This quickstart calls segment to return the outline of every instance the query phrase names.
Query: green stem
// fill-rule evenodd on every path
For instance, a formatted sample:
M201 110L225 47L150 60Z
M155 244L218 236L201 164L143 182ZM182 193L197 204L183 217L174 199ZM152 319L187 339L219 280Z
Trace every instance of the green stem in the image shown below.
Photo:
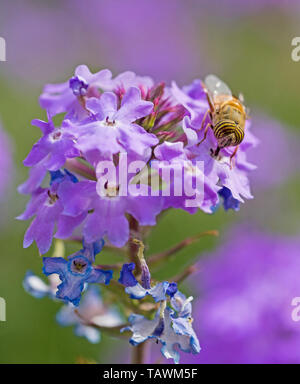
M89 180L97 181L96 175L94 170L82 162L78 159L68 159L66 162L65 168L72 172L82 176Z
M138 222L131 215L129 219L130 231L130 237L129 250L128 248L129 253L129 257L130 261L135 263L135 273L137 276L140 275L141 271L141 264L140 260L138 256L139 245L131 240L132 239L141 237L140 236L140 230Z
M148 344L146 340L145 342L141 343L138 345L132 348L132 364L145 364Z
M191 237L189 237L185 239L176 245L167 250L151 256L148 259L148 265L152 266L159 262L163 260L167 260L172 256L184 248L196 242L201 238L205 236L218 236L218 231L214 230L210 230Z

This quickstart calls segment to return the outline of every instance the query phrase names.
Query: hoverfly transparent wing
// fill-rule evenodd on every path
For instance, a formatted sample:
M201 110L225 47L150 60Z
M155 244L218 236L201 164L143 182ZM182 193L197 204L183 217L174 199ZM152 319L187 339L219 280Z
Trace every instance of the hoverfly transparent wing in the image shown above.
M249 107L245 107L246 118L247 120L250 119L250 112L251 112Z
M214 75L208 75L205 79L205 85L208 91L213 99L218 95L225 95L232 96L232 94L230 88L221 80L216 76Z
M245 99L243 94L241 93L239 93L238 98L239 101L243 104L245 104Z
M238 99L243 105L246 115L246 119L247 119L251 118L249 117L250 113L250 108L245 106L245 99L243 94L241 93L239 93Z

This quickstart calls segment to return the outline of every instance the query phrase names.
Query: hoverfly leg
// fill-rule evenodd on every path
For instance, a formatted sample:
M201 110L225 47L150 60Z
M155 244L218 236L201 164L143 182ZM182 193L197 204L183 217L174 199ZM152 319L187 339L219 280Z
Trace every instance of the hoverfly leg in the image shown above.
M221 149L222 148L218 146L214 152L213 156L214 154L214 157L217 157L218 156Z
M202 121L201 126L199 132L203 130L205 122L209 113L210 113L210 112L209 108L205 113L203 118Z
M198 146L206 139L209 128L212 128L212 124L210 123L209 122L206 126L204 133L204 137L203 138L197 145Z
M201 82L202 87L206 95L207 99L211 112L214 112L214 106L209 93L207 88L205 84L206 83Z
M235 164L234 161L234 159L237 153L239 146L240 145L236 146L234 151L230 157L230 169L232 170Z

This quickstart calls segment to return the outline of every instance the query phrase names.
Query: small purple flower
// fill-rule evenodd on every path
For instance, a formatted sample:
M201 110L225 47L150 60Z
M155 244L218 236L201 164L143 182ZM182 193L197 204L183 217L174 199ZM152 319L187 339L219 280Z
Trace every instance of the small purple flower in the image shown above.
M78 306L85 283L100 283L109 284L113 273L112 271L105 271L94 267L92 264L95 260L95 254L100 250L104 243L101 239L101 245L88 244L84 242L82 250L70 256L67 260L61 257L44 257L43 260L44 267L43 268L43 273L47 276L54 274L58 274L61 281L61 283L57 288L56 297L63 300L69 301L76 306Z
M191 160L189 151L185 149L182 142L171 143L169 142L164 142L164 143L156 147L154 151L155 156L159 163L151 162L151 166L159 172L164 181L164 173L168 176L171 175L171 185L169 186L170 192L170 196L164 198L164 208L180 208L186 210L191 213L195 213L199 208L208 213L212 213L212 207L216 205L219 199L218 194L219 186L208 177L205 176L202 169L198 168L195 162ZM196 179L200 180L201 185L199 189L194 187ZM180 186L180 194L175 192L175 185ZM187 189L194 194L190 196L188 195L186 189ZM193 200L193 206L187 204L187 202ZM173 171L174 175L173 177L171 171Z
M84 96L87 94L88 84L85 80L79 76L73 76L69 81L69 85L75 96Z
M23 163L27 167L36 166L42 162L42 167L52 171L58 170L60 168L65 164L67 158L72 158L80 156L80 151L75 147L74 136L64 128L64 124L62 124L61 128L55 128L50 116L48 114L49 121L48 123L41 120L33 120L32 124L40 128L44 136L35 144Z
M87 241L92 242L101 237L106 236L111 243L118 247L124 246L129 237L129 224L125 214L130 214L142 225L155 225L156 221L156 216L161 212L162 206L162 200L156 197L142 196L128 191L128 196L110 196L108 191L106 196L99 196L96 189L97 182L85 180L75 184L67 183L61 184L60 194L64 207L64 213L72 217L77 217L81 215L87 215L83 231L83 235Z
M152 296L155 302L166 300L166 296L167 294L173 297L177 290L177 283L170 283L166 281L159 283L152 287L150 284L146 286L143 283L141 284L137 281L133 274L135 267L134 263L129 264L124 264L120 273L120 277L118 281L125 286L125 292L130 295L130 298L135 299L141 299L148 295ZM149 272L149 276L147 280L150 282L151 277Z
M46 157L34 166L31 167L29 171L29 176L27 180L25 182L18 186L18 192L21 194L31 194L38 190L42 183L48 171L46 166L46 162L49 160Z
M104 89L111 87L111 72L108 70L103 70L95 74L91 73L86 65L81 65L76 68L74 77L73 77L67 82L59 84L50 84L46 85L40 99L41 106L49 112L51 116L61 113L66 112L71 115L77 112L83 113L84 109L78 100L78 97L85 96L89 91L93 96L93 93L98 92L98 88Z
M27 220L35 216L36 216L25 233L23 245L26 248L30 246L35 240L41 254L47 253L51 245L54 229L56 223L57 229L55 236L62 239L70 237L73 231L86 217L86 213L82 213L76 216L71 217L64 214L64 208L59 195L60 195L59 191L60 187L66 184L75 184L73 176L66 174L62 179L54 180L49 188L39 188L32 193L32 197L25 210L24 213L16 218L20 220Z
M203 89L201 80L195 79L192 84L185 86L180 90L174 81L171 88L170 92L174 100L185 108L186 112L186 116L183 120L183 128L187 138L188 146L192 146L198 143L199 139L197 133L195 130L200 128L204 115L208 108L207 98L205 93Z
M111 92L106 92L101 95L100 99L96 98L89 98L86 102L86 109L91 112L93 117L79 124L69 121L69 131L76 133L77 147L81 152L88 156L89 153L99 152L98 155L93 163L97 163L102 157L109 157L114 154L120 152L132 152L136 154L140 157L144 157L151 148L159 142L155 135L147 133L143 128L135 123L135 121L150 114L153 109L153 103L141 99L141 91L135 87L130 87L122 99L120 108L118 108L118 98L116 94Z

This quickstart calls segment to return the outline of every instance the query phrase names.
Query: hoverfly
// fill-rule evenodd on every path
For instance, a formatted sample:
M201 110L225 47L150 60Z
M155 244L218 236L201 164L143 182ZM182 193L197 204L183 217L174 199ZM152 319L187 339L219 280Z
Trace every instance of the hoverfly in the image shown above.
M205 122L208 115L210 116L210 121L206 126L204 132L204 138L197 144L200 145L206 138L208 130L211 128L213 131L218 143L216 149L211 151L212 156L217 157L221 149L227 147L234 146L236 147L230 158L230 165L232 160L236 154L240 143L243 141L244 137L245 124L247 117L246 109L243 104L242 95L238 98L232 95L231 91L227 85L217 77L214 75L208 75L205 80L203 87L207 97L209 108L205 114L201 125L200 132L204 127Z

